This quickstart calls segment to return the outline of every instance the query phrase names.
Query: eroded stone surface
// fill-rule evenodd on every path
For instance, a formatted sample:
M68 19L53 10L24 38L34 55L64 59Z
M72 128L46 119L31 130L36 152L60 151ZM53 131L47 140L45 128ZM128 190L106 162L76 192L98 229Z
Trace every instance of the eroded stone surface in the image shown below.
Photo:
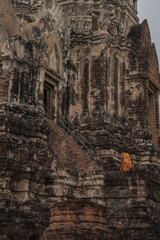
M159 138L159 72L157 56L155 47L151 40L149 28L146 20L139 25L137 15L137 1L72 1L58 0L54 1L0 0L0 165L0 239L29 240L42 239L143 239L160 239L159 226L160 222L159 213L159 167L160 163ZM126 173L120 172L121 161L120 154L128 149L132 162L132 170ZM51 225L48 207L51 203ZM53 119L49 121L46 116ZM78 135L80 132L84 139Z

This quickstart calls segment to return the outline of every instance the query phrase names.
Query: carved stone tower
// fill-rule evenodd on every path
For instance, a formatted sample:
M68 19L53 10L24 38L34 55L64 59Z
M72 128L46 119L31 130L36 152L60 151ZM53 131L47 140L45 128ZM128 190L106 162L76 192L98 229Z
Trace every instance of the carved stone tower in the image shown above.
M13 240L88 239L96 240L143 239L160 239L159 225L160 221L159 187L160 181L160 169L159 106L158 102L160 85L158 61L155 47L151 41L149 28L146 20L139 24L136 0L0 0L0 7L0 240ZM121 160L121 152L128 150L132 161L131 172L120 172Z

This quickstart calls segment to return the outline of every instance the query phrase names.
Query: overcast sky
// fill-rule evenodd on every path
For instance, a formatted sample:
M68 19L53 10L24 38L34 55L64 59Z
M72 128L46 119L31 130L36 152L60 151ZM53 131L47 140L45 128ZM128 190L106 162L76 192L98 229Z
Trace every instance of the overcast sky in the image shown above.
M149 20L148 21L151 33L152 42L154 42L157 50L157 52L159 59L159 64L160 62L160 0L138 0L138 15L140 19L140 23L141 22L145 19Z

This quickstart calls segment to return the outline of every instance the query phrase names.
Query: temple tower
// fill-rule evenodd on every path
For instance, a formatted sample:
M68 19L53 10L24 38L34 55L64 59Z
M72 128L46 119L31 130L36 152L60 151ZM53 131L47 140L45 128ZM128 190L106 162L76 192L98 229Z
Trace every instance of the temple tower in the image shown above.
M136 0L4 0L0 0L0 136L0 218L1 222L0 239L13 240L40 240L43 234L43 239L48 240L53 238L74 239L109 239L113 240L126 239L160 239L159 226L159 182L160 156L159 109L158 100L160 88L159 70L156 50L151 41L149 28L146 20L139 24ZM130 172L120 172L121 152L128 150L132 161L132 167ZM51 216L51 226L49 226L49 205Z

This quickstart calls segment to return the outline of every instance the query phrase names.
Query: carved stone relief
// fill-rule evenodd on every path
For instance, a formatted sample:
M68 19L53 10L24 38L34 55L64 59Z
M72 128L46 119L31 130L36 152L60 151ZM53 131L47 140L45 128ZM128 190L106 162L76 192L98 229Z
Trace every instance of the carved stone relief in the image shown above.
M117 17L114 4L110 2L108 2L101 3L101 5L102 10L100 12L100 17L98 21L99 29L103 31L106 31L113 36L118 37L118 36L122 36L124 31L124 28L122 19L118 19L118 17Z

